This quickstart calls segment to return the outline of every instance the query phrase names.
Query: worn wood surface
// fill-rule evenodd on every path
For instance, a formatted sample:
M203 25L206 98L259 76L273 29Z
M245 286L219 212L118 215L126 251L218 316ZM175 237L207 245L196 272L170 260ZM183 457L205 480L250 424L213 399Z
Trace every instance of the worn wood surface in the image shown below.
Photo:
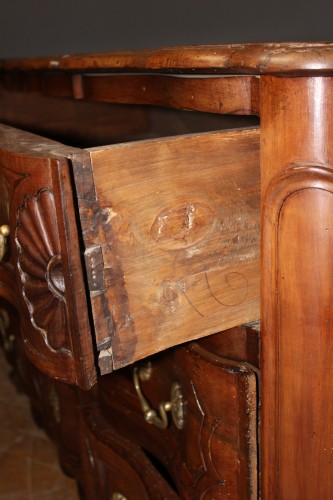
M333 230L332 223L333 201L333 123L331 110L333 105L333 79L326 77L285 79L266 76L262 81L261 122L261 142L263 205L262 271L263 275L262 302L262 368L263 372L262 407L262 497L268 500L290 498L297 500L333 497L332 464L333 436L333 407L331 393L333 376L332 339L332 272Z
M11 261L1 270L0 275L15 273L15 291L19 307L22 333L25 347L30 358L41 370L58 379L85 387L89 387L95 382L95 371L90 330L73 200L73 196L68 162L64 156L77 150L1 124L0 129L0 177L5 180L1 185L0 195L4 196L10 231L10 241ZM0 285L0 292L5 298L6 287ZM11 280L6 278L7 290Z
M2 61L1 66L3 70L66 70L70 71L85 70L97 72L102 71L148 71L185 72L193 74L197 72L210 73L249 74L315 74L331 73L333 69L333 43L312 42L314 43L264 43L168 47L154 50L125 51L84 55L65 55L58 57L49 57L30 59L18 59Z
M79 200L85 250L86 265L98 347L103 370L119 367L176 344L259 318L259 193L260 189L258 147L259 136L257 128L240 131L230 131L124 144L90 150L92 172L86 162L84 169L79 164L74 169L77 185L81 182Z

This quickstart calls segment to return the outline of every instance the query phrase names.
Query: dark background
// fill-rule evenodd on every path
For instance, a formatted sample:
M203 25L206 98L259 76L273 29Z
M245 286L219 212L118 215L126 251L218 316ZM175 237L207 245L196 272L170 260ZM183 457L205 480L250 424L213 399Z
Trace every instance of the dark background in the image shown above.
M302 41L333 40L333 0L327 0L274 0L171 0L0 0L0 58L108 51L122 49L153 48L169 45L225 43L268 41Z

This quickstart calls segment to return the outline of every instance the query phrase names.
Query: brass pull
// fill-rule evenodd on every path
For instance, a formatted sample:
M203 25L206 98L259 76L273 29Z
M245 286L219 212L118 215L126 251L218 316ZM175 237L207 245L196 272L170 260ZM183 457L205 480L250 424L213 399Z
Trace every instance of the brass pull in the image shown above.
M118 492L114 492L111 497L111 500L127 500L127 497L126 497L120 493Z
M175 425L178 429L182 429L184 425L184 400L180 384L176 383L172 384L170 401L160 403L158 411L152 408L144 396L140 386L140 381L147 381L151 378L152 370L151 363L139 367L135 366L133 373L133 379L136 392L139 399L146 422L154 425L160 429L166 429L168 426L168 419L167 412L170 411Z
M6 252L6 246L7 248L6 240L10 233L10 229L8 225L1 225L0 228L0 262L2 261Z

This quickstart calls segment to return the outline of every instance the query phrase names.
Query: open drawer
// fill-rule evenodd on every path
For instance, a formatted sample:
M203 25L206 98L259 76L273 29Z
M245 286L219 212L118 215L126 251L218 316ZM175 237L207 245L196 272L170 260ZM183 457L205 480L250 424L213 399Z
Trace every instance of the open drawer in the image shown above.
M95 379L94 351L98 351L100 372L104 374L171 346L208 335L259 318L259 216L260 184L259 161L259 130L255 128L231 131L202 133L124 143L88 149L76 149L6 126L1 126L0 162L8 196L11 232L11 259L4 266L16 268L22 329L28 355L39 368L56 378L85 387L91 386Z
M194 134L126 143L88 150L81 156L73 157L75 178L85 250L85 262L101 371L106 373L171 346L254 320L259 318L259 214L260 208L259 129Z

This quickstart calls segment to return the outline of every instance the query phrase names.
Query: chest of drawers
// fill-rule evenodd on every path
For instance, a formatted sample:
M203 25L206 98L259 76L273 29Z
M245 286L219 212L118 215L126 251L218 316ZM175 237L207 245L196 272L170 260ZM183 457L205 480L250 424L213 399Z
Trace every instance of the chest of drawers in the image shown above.
M6 349L16 349L16 363L46 430L59 442L64 468L77 478L87 498L175 498L258 497L260 489L263 498L329 498L333 491L330 462L333 434L332 425L322 423L332 421L330 341L331 337L332 141L331 125L333 50L331 43L309 44L258 44L206 47L184 47L145 51L6 61L0 66L0 258L1 331ZM261 381L256 331L246 325L261 319ZM318 481L306 477L309 466L318 468ZM74 421L80 421L80 432L73 432ZM259 399L263 404L259 426Z

